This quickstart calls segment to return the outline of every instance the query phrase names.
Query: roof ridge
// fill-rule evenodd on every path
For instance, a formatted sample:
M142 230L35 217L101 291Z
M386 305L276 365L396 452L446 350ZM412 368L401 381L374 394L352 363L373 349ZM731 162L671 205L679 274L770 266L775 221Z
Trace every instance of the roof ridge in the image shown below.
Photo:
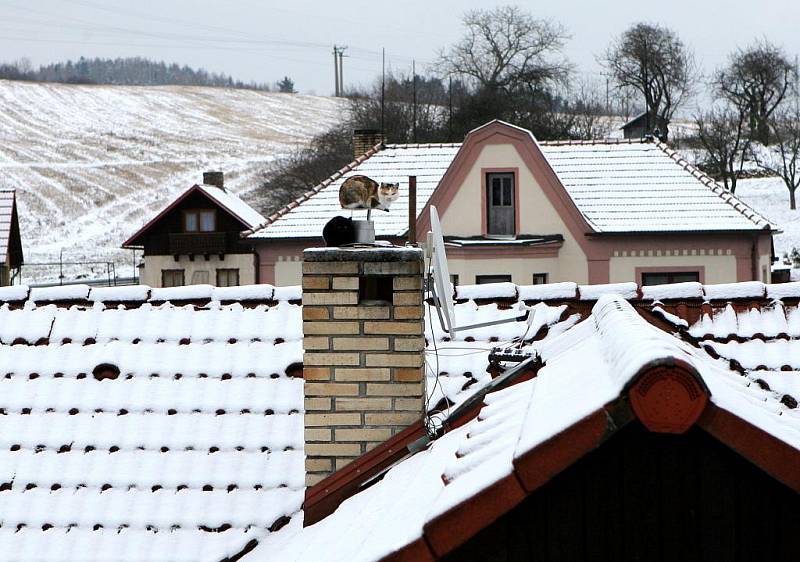
M611 138L603 138L601 139L574 139L552 140L536 141L543 146L567 146L574 145L578 146L583 145L597 145L648 144L652 143L653 141L646 138L634 139L627 139L623 138L619 139Z
M386 148L386 145L382 142L375 145L367 151L364 155L360 156L329 176L311 189L276 211L266 218L265 222L250 229L241 232L240 237L245 238L263 229L273 223L287 213L315 195L348 172L356 168L365 161L375 154Z
M713 178L689 162L676 151L661 141L656 141L655 145L698 180L720 197L724 202L730 205L736 210L756 225L761 226L760 222L766 223L771 229L778 230L775 224L722 186L717 183Z
M439 143L393 143L384 145L384 149L396 149L419 148L459 148L464 143L458 142L441 142Z

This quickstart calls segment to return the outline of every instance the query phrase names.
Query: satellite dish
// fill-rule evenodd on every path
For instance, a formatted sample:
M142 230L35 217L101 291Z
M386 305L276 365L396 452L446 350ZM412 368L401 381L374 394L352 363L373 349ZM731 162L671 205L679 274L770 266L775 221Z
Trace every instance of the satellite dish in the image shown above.
M526 312L522 315L483 323L461 326L456 326L454 302L452 297L453 291L447 261L441 226L436 206L431 206L430 213L431 217L431 231L429 235L428 246L432 253L431 257L432 281L429 277L428 284L431 289L433 298L442 329L454 339L456 332L513 322L524 321L528 320L530 308L521 305Z

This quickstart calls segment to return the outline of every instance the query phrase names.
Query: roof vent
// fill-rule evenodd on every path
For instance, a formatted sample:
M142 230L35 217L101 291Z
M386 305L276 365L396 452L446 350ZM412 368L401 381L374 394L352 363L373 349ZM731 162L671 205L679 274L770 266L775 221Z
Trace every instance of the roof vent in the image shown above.
M203 184L215 186L221 189L224 189L224 175L222 171L207 171L203 173Z

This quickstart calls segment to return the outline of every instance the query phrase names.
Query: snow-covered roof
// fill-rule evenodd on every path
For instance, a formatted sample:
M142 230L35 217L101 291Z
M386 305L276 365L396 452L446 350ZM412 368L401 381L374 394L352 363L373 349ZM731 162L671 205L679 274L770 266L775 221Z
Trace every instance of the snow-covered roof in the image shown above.
M779 303L750 311L752 294L795 304L800 297L800 283L781 285L741 284L746 290L689 284L660 286L657 297L667 303L682 299L709 300L708 293L729 295L703 306L706 315L686 329L670 311L660 315L683 334L701 342L693 347L633 316L619 320L620 292L639 307L661 309L648 289L617 285L586 287L570 283L524 286L500 284L456 287L456 318L464 325L517 316L520 299L533 306L532 319L462 332L452 341L434 319L426 324L429 409L446 413L492 382L488 354L493 347L522 342L522 350L538 352L546 363L534 380L488 394L479 419L442 437L429 449L399 464L379 483L343 504L332 517L302 532L303 472L303 382L292 376L302 358L302 323L299 287L252 286L220 288L197 286L161 290L145 287L91 288L85 285L31 289L21 286L0 288L0 414L5 424L0 451L0 552L14 552L17 560L220 559L238 553L255 538L260 545L247 559L332 559L314 556L323 543L342 559L372 560L380 549L397 548L419 536L424 521L507 470L526 438L528 445L622 388L639 361L666 353L678 356L695 366L712 392L712 399L796 447L798 415L791 402L800 392L787 366L800 370L791 338L800 337L798 305ZM97 380L94 369L105 363L120 368L118 378ZM737 359L744 367L744 377L712 353ZM730 345L730 333L753 339L738 351ZM763 367L751 364L762 350L768 350ZM628 353L628 349L645 348L650 355ZM672 313L680 305L664 304Z
M246 203L237 195L228 189L206 184L201 184L197 186L213 200L241 221L248 229L252 229L265 222L266 218Z
M302 360L301 306L279 297L298 298L299 288L286 293L269 286L213 289L201 303L190 287L177 289L166 302L147 287L93 288L80 286L33 289L17 286L0 290L0 451L0 553L15 560L219 560L240 552L246 544L280 527L301 508L304 486L303 423L303 382L295 371Z
M676 154L662 143L644 140L577 142L538 142L539 146L575 205L596 233L642 232L755 231L775 227L767 220ZM421 212L459 151L461 144L392 144L374 149L339 171L297 200L269 217L264 225L248 236L261 239L312 238L320 236L325 223L333 217L343 213L338 198L339 187L351 175L366 175L378 181L400 182L400 196L386 215L377 217L375 227L377 236L396 237L404 234L408 225L408 175L417 176L417 213Z
M382 182L396 182L400 184L398 197L388 213L375 211L382 214L375 221L376 236L390 237L399 236L408 229L408 177L414 174L417 178L417 208L420 212L431 196L459 149L461 144L424 144L404 145L390 144L379 150L373 150L330 177L300 199L268 218L265 226L256 230L249 238L275 238L320 237L325 223L333 217L344 213L339 202L339 189L344 180L354 175L365 175Z
M4 264L8 253L11 236L12 218L15 194L14 190L6 190L0 189L0 264Z
M608 415L604 408L620 398L636 375L649 366L679 361L695 371L708 391L711 403L796 450L800 450L800 416L794 406L746 372L743 376L704 351L648 323L625 300L616 295L600 296L589 317L555 338L549 338L535 346L544 362L535 378L485 395L479 415L436 440L427 448L392 467L381 480L342 503L332 515L302 530L299 520L264 540L249 557L254 560L332 560L369 561L381 559L415 542L424 550L435 543L428 534L430 524L459 506L464 507L480 493L489 493L508 478L515 481L519 463L538 447L598 411ZM553 466L546 466L540 481L552 476Z

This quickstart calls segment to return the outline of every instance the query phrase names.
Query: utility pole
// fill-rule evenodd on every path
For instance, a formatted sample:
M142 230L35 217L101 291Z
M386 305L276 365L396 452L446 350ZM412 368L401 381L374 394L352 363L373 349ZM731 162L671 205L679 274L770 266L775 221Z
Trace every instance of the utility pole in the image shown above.
M338 51L338 47L334 44L333 51L334 62L335 74L335 97L339 97L340 93L339 88L339 66Z
M453 135L452 123L453 111L453 102L452 79L452 75L449 77L448 94L449 102L448 131L448 141L452 141Z
M417 78L415 68L415 61L416 60L412 59L412 87L413 113L412 134L413 142L416 143L417 141Z
M385 112L385 46L382 50L382 63L381 86L381 112L380 119L381 141L384 142L385 140L384 124Z
M338 54L339 58L339 65L338 63L339 71L339 84L338 88L340 96L344 96L343 68L343 62L344 52L347 47L343 46L339 48Z

